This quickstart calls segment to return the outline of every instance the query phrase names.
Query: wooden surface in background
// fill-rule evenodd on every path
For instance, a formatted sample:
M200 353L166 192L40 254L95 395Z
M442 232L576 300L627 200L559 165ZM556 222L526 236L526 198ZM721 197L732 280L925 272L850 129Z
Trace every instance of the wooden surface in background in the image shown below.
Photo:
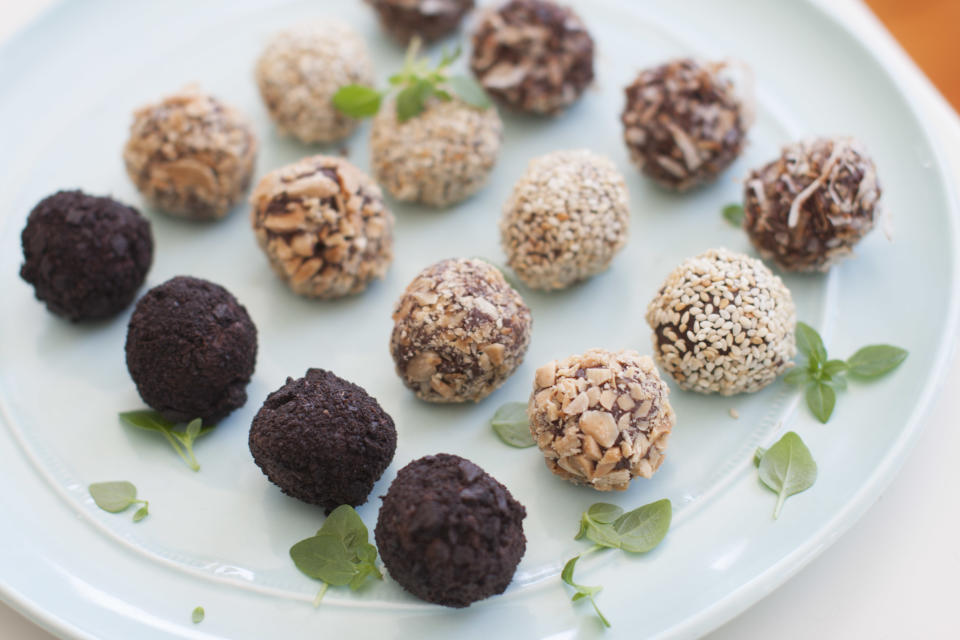
M867 3L955 109L960 110L960 0L866 0Z

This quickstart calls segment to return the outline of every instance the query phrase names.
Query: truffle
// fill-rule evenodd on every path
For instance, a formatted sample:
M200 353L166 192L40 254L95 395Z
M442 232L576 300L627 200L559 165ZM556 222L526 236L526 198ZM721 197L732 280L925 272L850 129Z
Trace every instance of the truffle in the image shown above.
M30 213L21 237L24 259L20 276L34 287L37 299L45 302L49 311L74 321L96 320L113 316L128 306L141 286L152 263L154 245L150 224L137 210L107 197L94 197L78 191L60 191L40 201Z
M377 546L384 563L392 578L411 594L428 602L458 608L503 592L510 583L527 545L521 524L527 512L513 497L507 488L474 463L456 455L436 454L413 461L400 470L383 499L374 533Z
M368 176L344 159L318 155L275 170L263 177L252 193L251 221L258 243L266 254L273 270L298 294L310 297L333 298L362 292L373 279L384 276L393 258L393 216L384 204L380 190Z
M722 73L727 66L722 63L699 63L690 59L680 59L640 72L636 80L626 88L626 105L621 117L624 129L624 138L632 160L641 171L665 188L684 191L712 181L740 155L752 115L736 93L733 82Z
M371 166L376 179L394 198L439 207L448 206L463 200L478 191L485 183L496 161L502 137L502 123L495 108L479 109L456 99L447 101L432 99L421 114L399 123L394 104L385 105L374 119L371 137Z
M597 348L561 361L553 361L537 369L528 408L531 434L544 455L547 466L553 473L573 482L602 491L625 490L634 477L650 478L663 461L669 435L675 424L675 415L668 399L669 389L661 379L651 358L632 351L609 352Z
M465 15L474 8L474 0L365 0L378 14L382 27L400 42L405 44L411 40L415 35L427 41L434 41L456 30Z
M275 34L268 42L255 67L255 76L262 97L280 133L291 135L306 143L325 143L340 140L351 134L358 125L358 120L344 115L335 108L332 101L334 94L342 87L355 84L369 86L374 84L373 68L366 44L352 28L337 20L325 20L321 23L308 23Z
M129 323L125 346L127 367L141 397L145 403L173 422L188 421L199 417L207 424L215 423L246 402L246 387L254 370L257 348L257 331L245 308L223 287L208 281L192 277L178 276L149 290L138 302Z
M253 420L249 436L249 447L255 462L265 475L286 494L308 503L324 507L327 513L344 504L357 506L365 502L373 486L391 462L396 448L397 436L393 420L364 389L323 369L309 369L302 379L287 378L286 384L268 396Z
M496 9L488 9L482 15L472 37L473 49L470 62L471 68L486 91L505 104L520 111L538 114L555 114L562 111L578 99L594 79L594 42L578 15L570 9L547 0L513 0Z
M734 394L759 391L788 368L795 353L795 308L789 289L759 260L723 249L712 249L703 254L686 260L669 275L647 308L646 319L653 330L653 347L658 364L675 379L682 389L704 393Z
M833 265L852 254L852 249L874 226L876 217L882 215L881 192L873 162L859 143L851 138L821 139L793 143L785 147L778 158L759 169L751 171L745 183L744 198L744 226L752 243L762 257L773 261L782 269L788 271L827 271Z
M606 270L614 256L627 243L629 228L628 192L622 175L608 159L586 150L555 152L533 159L524 174L516 184L504 208L500 224L501 240L509 265L526 285L538 289L561 289Z
M410 283L395 306L390 347L398 375L423 400L440 403L479 401L501 386L522 362L530 340L532 321L530 311L520 296L505 280L499 270L480 259L447 259L426 268Z
M216 219L224 217L242 198L250 183L257 149L257 141L251 125L239 112L194 87L189 87L160 101L137 110L123 154L128 175L149 203L169 214L192 219Z

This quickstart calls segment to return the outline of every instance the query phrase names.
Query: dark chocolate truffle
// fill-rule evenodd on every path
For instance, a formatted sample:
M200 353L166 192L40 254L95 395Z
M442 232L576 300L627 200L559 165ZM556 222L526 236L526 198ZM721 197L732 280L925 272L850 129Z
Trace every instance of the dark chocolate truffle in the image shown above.
M150 290L138 301L129 324L125 349L128 369L144 402L171 421L180 422L200 418L207 424L215 423L246 402L246 387L254 370L257 348L257 331L245 308L224 287L198 278L178 276Z
M490 9L484 13L472 37L473 48L470 65L484 89L492 96L514 109L535 114L557 114L577 100L594 79L594 42L578 15L570 9L547 0L512 0L496 10Z
M455 455L437 454L415 460L400 470L383 500L375 530L375 538L379 551L389 573L405 590L426 601L450 607L465 607L474 602L503 592L509 584L527 546L522 526L527 511L510 493L508 489L474 463Z
M35 295L54 313L74 321L101 319L113 316L129 305L143 282L152 262L153 242L150 224L137 210L107 197L94 197L78 191L60 191L40 201L31 212L21 236L24 258L20 276L35 288Z
M427 41L436 40L456 30L466 13L473 9L475 0L365 0L377 12L384 29L402 43L407 43L416 35Z
M363 388L322 369L309 369L303 379L288 378L286 384L268 396L252 423L249 438L249 447L255 461L266 476L286 494L308 503L323 506L328 513L342 504L357 506L365 502L374 485L392 460L396 448L397 436L393 420Z

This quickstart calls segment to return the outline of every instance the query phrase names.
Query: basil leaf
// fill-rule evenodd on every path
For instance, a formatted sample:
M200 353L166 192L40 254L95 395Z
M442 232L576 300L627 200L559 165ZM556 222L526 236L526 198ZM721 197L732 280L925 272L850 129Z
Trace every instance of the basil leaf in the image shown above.
M124 511L136 502L137 489L132 483L125 481L110 482L92 483L88 488L90 494L99 508L111 513L118 513Z
M201 468L193 452L193 446L195 439L213 430L214 426L202 427L202 421L198 418L191 421L182 432L177 430L175 424L167 420L158 412L147 410L139 410L119 413L119 418L126 424L146 430L160 432L175 451L193 471L197 471Z
M622 515L614 522L613 526L620 538L620 548L626 551L636 553L645 553L656 547L663 539L668 532L672 516L672 505L669 499L662 499L633 510Z
M562 581L577 590L571 600L575 602L588 597L599 619L605 627L610 628L611 624L602 613L597 606L594 596L602 590L602 586L588 586L577 584L573 579L574 568L581 555L577 555L569 560L565 565L561 574Z
M797 366L788 371L784 376L784 381L789 384L801 384L805 383L811 379L810 373L808 369L804 367Z
M459 42L452 52L448 52L445 47L442 51L441 60L438 65L438 69L442 69L448 67L460 57L462 53L462 46Z
M908 352L901 348L889 345L872 345L861 348L846 361L851 374L863 378L877 378L891 371L897 367L906 359Z
M798 350L803 354L807 356L811 363L817 365L817 369L827 359L827 355L825 347L819 334L811 327L805 323L801 322L797 322L796 329L796 342Z
M806 398L808 406L815 416L823 423L827 423L833 412L836 401L836 395L834 389L824 382L811 382L806 391Z
M331 534L320 534L296 543L290 550L291 559L300 571L312 578L318 579L335 586L345 585L349 584L357 572L347 549L342 540Z
M486 109L492 106L491 101L481 86L473 77L465 75L454 75L447 80L447 84L450 88L461 100L470 105L479 109Z
M825 362L822 371L831 378L844 373L848 370L848 366L846 362L842 360L835 359Z
M144 502L142 506L134 513L133 518L133 522L139 522L145 518L149 514L148 509L148 503Z
M361 545L367 544L368 536L368 530L356 511L349 505L341 505L332 511L318 531L316 535L331 535L341 540L348 552L356 552ZM374 549L374 558L377 556Z
M758 447L755 452L753 459L755 467L758 467L763 456L766 452L768 450L762 447Z
M588 508L585 516L596 523L608 524L612 523L624 513L623 509L617 505L606 503L595 503Z
M815 482L817 475L817 466L809 450L797 434L789 431L763 454L759 467L760 481L779 496L773 514L774 519L778 518L786 498L810 488Z
M585 534L588 539L600 546L610 548L619 548L621 545L621 537L612 524L595 523L587 518L587 524Z
M435 86L429 82L421 79L401 91L398 95L396 100L397 120L402 123L422 113L426 106L426 101L434 92Z
M496 411L490 423L494 431L503 442L514 447L521 448L532 447L535 443L530 432L529 421L527 414L527 403L521 402L511 402L503 405Z
M197 624L203 621L205 617L205 611L203 607L198 606L191 612L191 619L194 624Z
M738 228L743 226L745 215L742 205L738 204L731 204L726 206L722 210L722 214L725 220L733 226L738 227Z
M340 88L334 95L332 101L335 108L345 115L355 118L371 117L378 112L382 101L382 94L375 89L361 85L348 85ZM393 83L393 77L390 82Z

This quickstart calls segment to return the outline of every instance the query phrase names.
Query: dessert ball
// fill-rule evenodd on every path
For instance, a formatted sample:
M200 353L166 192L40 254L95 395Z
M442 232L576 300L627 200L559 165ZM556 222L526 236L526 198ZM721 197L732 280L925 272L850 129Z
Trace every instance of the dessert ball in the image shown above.
M530 311L520 296L505 280L499 270L484 261L475 259L447 259L424 269L409 285L396 304L393 315L394 325L390 346L397 372L407 386L423 400L440 403L479 401L503 384L521 363L529 344L532 322Z
M773 261L784 271L827 271L833 265L852 254L853 247L873 228L876 218L882 215L879 186L874 163L859 143L851 138L821 139L793 143L783 149L779 158L750 173L744 189L744 226L753 245L763 257Z
M458 608L503 592L509 584L525 551L526 541L521 524L526 514L525 508L515 500L507 488L475 464L456 455L438 454L417 459L400 470L383 499L374 533L379 552L392 578L411 594L428 602Z
M354 131L359 121L339 112L333 105L332 98L341 87L354 84L373 86L374 80L373 68L366 44L352 28L337 20L326 20L297 26L277 33L269 40L255 67L255 77L262 97L281 134L291 135L306 143L326 143L343 139Z
M382 27L400 42L405 44L411 40L415 35L427 41L436 40L456 30L464 16L474 7L474 0L364 0L377 11Z
M237 111L194 87L188 88L136 111L124 152L127 173L146 200L153 206L175 216L203 220L223 218L240 201L250 184L257 148L257 141L250 122Z
M655 68L641 71L636 80L626 88L626 105L621 117L624 129L624 139L633 162L642 172L665 188L684 191L712 181L740 155L752 115L737 95L732 81L723 75L725 65L721 63L699 63L690 59L679 59Z
M251 222L258 242L266 254L272 268L296 293L304 296L328 299L362 292L373 279L384 276L393 258L393 214L385 207L380 189L367 175L342 158L317 155L270 172L262 178L252 194Z
M627 243L629 228L628 195L624 179L612 162L587 150L554 152L534 159L516 185L504 208L500 224L501 240L509 265L527 286L537 289L561 289L606 270L614 256Z
M327 513L344 504L355 506L365 503L374 485L392 460L396 448L397 436L393 420L363 388L322 369L309 369L303 379L288 378L285 385L269 395L253 420L249 436L249 447L255 462L264 474L286 494L308 503L324 507Z
M537 114L557 114L577 100L594 79L594 42L578 15L568 8L547 0L511 0L495 10L490 8L482 15L472 37L471 68L485 90L506 105L520 111Z
M205 425L215 423L246 402L246 387L254 370L257 348L257 331L245 308L223 287L199 278L179 276L151 289L137 303L129 324L125 346L127 367L143 401L170 421L181 422L202 418Z
M675 379L682 389L703 393L730 395L761 390L788 368L795 353L795 308L789 289L759 260L724 249L712 249L703 254L686 260L669 275L648 307L646 318L653 331L653 347L658 364Z
M107 197L90 196L80 191L60 191L40 201L31 212L21 236L24 259L20 276L34 287L37 299L44 302L50 312L74 321L96 320L113 316L128 306L141 286L152 263L154 245L150 224L137 210Z
M440 207L448 206L466 199L484 185L496 161L502 137L502 123L494 107L479 109L456 99L445 101L437 99L430 101L422 113L402 123L398 121L395 105L391 103L382 108L374 119L371 137L371 164L375 178L392 196L400 200Z
M650 478L662 463L669 435L675 423L675 415L668 399L669 389L661 379L651 358L632 351L612 352L593 348L583 354L548 363L537 370L528 408L531 434L544 455L547 466L553 473L574 483L589 486L600 491L625 490L634 477Z

